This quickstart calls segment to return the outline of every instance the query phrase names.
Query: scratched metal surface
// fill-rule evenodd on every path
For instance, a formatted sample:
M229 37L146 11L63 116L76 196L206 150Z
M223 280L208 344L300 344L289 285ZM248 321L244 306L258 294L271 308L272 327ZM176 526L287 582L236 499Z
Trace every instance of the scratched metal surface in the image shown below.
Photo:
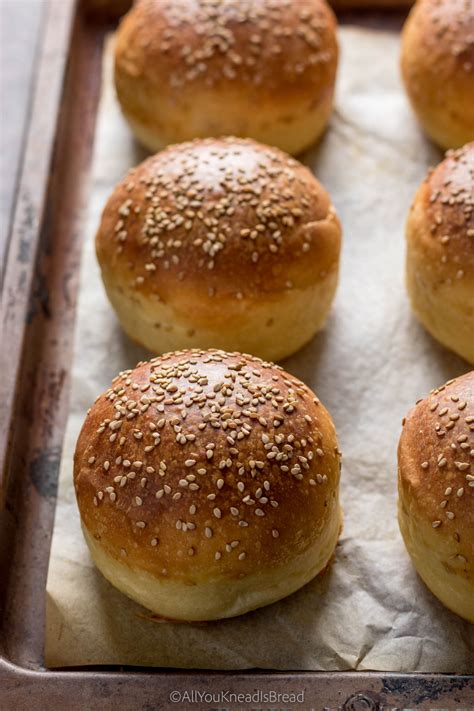
M395 708L474 708L474 679L456 676L331 673L213 673L112 669L82 669L52 672L45 670L42 662L45 586L60 454L67 409L68 381L83 211L86 196L98 97L102 41L108 27L103 15L101 22L86 19L82 7L78 10L67 53L58 42L54 56L44 51L38 71L48 76L44 91L62 79L67 64L64 86L55 116L42 125L44 135L38 135L38 124L45 118L32 116L28 134L34 138L28 150L34 154L46 150L45 131L55 139L49 155L31 163L33 172L27 179L44 199L42 204L32 204L25 198L23 181L17 191L16 220L21 227L21 238L31 247L22 263L11 253L5 267L11 285L23 271L31 280L24 309L17 308L14 289L1 301L2 334L8 321L10 333L18 332L19 366L12 369L9 357L2 359L2 376L13 394L6 448L1 464L0 545L0 709L105 709L224 708L230 711L249 708L340 709L355 711ZM198 695L222 692L248 694L256 692L305 693L302 704L243 703L227 695L219 703ZM372 13L357 17L360 22L371 25L383 21L399 28L404 17L396 12L386 16ZM49 22L67 32L64 14L60 23L54 12L65 12L65 5L74 6L74 0L43 0L54 9ZM34 174L36 167L51 161L46 185L41 170ZM171 704L173 692L180 694L180 703ZM196 691L193 704L185 692ZM10 346L1 339L4 354Z
M9 227L16 189L19 165L22 151L24 132L28 122L31 89L35 73L35 58L41 33L41 26L43 3L36 0L3 0L0 4L0 173L0 284L5 260Z

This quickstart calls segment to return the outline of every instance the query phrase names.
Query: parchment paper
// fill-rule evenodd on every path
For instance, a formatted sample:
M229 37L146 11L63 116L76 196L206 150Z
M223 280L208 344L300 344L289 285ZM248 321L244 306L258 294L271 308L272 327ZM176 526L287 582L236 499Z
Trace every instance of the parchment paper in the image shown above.
M148 612L119 593L94 569L82 537L72 483L72 459L76 438L88 407L117 373L149 355L128 341L106 299L95 260L93 238L105 200L125 171L146 156L134 142L116 104L110 77L110 47L107 57L95 150L94 178L83 256L70 413L65 442L47 588L46 665L51 666L103 664L142 665L234 669L256 667L283 670L376 670L442 672L473 672L474 628L445 609L419 581L401 541L396 518L396 449L403 416L416 400L444 381L468 370L468 365L436 344L412 318L404 289L404 222L413 193L429 165L439 161L441 155L425 141L411 114L398 79L398 34L345 26L341 31L342 56L336 110L322 144L302 157L331 193L345 230L339 291L326 329L283 366L314 388L334 417L343 454L342 497L346 522L332 568L297 593L274 605L236 619L201 625L157 623Z

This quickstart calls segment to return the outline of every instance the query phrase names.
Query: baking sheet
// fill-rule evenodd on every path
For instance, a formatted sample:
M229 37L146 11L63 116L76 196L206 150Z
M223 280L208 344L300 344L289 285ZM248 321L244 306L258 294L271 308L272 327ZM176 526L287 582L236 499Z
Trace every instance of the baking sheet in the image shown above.
M87 409L117 373L149 355L125 337L105 297L94 255L94 235L106 198L127 170L146 156L134 142L116 104L111 81L110 43L105 56L104 85L97 128L92 189L82 265L70 411L63 454L47 587L46 664L51 667L105 664L221 669L263 668L281 670L359 670L445 672L474 672L474 628L448 611L428 592L415 573L401 541L396 518L396 450L403 414L433 387L469 369L467 364L435 343L415 322L408 307L403 281L403 226L413 193L429 165L437 162L441 155L425 141L412 116L398 78L398 34L344 26L340 34L342 52L336 109L329 130L321 144L302 157L331 193L345 230L339 291L326 329L299 353L283 362L286 369L310 385L333 414L343 454L341 490L346 520L334 562L329 570L286 600L236 619L205 624L159 623L151 614L115 590L93 567L81 533L72 482L72 460L75 442Z

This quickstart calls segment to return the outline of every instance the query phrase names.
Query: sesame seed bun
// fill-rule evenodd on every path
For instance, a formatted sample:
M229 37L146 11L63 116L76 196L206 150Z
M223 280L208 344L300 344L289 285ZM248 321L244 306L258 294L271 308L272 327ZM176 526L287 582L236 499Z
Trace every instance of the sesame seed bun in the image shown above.
M474 622L474 370L435 390L411 411L405 421L398 452L399 472L399 524L407 549L420 576L435 595L450 609L470 622Z
M250 137L296 154L313 143L323 131L331 113L338 58L335 16L324 0L140 0L124 18L117 33L115 60L115 81L118 98L125 116L140 142L153 151L161 150L166 144L204 137L227 135Z
M74 463L74 482L85 536L96 565L113 585L157 614L173 619L208 620L234 616L273 602L297 590L325 568L333 554L343 521L338 501L340 459L335 430L330 415L307 386L278 367L247 355L198 350L171 353L121 373L90 409L77 442Z
M446 159L433 171L429 174L418 190L407 221L407 288L415 314L431 334L443 344L470 362L474 362L474 142L456 151L448 152Z
M420 122L431 139L444 149L457 148L474 139L474 3L470 0L418 0L405 23L402 38L401 69L407 93Z
M96 239L97 254L106 291L128 335L155 353L194 347L203 348L213 347L252 353L269 360L281 359L298 349L323 326L337 286L341 229L329 196L309 170L279 150L242 139L203 139L173 146L140 164L117 186L106 205Z

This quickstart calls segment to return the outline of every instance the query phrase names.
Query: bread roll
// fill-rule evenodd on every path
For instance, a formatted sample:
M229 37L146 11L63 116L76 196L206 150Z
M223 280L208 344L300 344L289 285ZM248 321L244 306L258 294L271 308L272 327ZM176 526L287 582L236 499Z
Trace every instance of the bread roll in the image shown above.
M248 140L227 138L201 140L172 147L142 163L117 186L105 208L95 243L106 291L128 335L156 354L191 347L213 347L251 353L272 360L283 358L302 346L323 326L337 286L341 230L328 194L306 167L279 151Z
M433 593L447 607L470 622L474 622L474 370L435 390L411 411L405 421L399 445L399 524L407 549L420 576Z
M74 482L85 536L96 566L114 586L155 613L173 620L211 620L239 615L275 601L295 591L323 570L331 559L341 528L341 512L338 500L340 460L335 430L330 415L307 386L278 367L247 355L195 350L168 354L120 374L105 393L98 397L88 414L77 443L74 462Z
M325 0L170 0L140 0L125 17L117 33L115 60L115 81L118 98L125 116L140 142L154 152L170 143L186 141L198 137L233 135L253 138L295 154L310 146L323 132L331 112L338 57L335 17Z
M421 124L432 140L444 149L460 147L467 142L474 139L474 0L418 0L411 12L403 30L401 64L403 78L409 98Z
M443 344L470 362L474 364L474 142L460 149L448 153L446 158L433 172L429 173L416 194L407 222L407 288L415 314L431 334Z

